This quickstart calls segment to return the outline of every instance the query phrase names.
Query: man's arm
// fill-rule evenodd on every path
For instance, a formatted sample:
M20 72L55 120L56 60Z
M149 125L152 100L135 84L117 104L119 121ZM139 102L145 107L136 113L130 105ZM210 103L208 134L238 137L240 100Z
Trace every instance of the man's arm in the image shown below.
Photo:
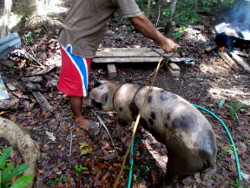
M167 38L160 33L155 27L149 19L143 14L139 15L141 16L133 17L128 18L138 32L147 37L153 40L161 46L161 47L166 53L173 52L177 51L177 44L173 41L172 40Z

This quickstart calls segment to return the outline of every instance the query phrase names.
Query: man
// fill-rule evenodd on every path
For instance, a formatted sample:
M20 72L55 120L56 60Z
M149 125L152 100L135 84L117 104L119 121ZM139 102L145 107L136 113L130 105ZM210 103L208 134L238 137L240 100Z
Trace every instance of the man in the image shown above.
M62 64L59 82L58 83L58 89L62 92L68 95L72 111L74 115L74 126L86 129L95 124L84 117L81 112L82 102L83 97L86 97L88 89L88 77L90 68L91 60L94 56L96 51L104 36L106 30L106 26L109 19L117 10L120 10L122 16L128 18L138 32L158 43L166 53L176 51L177 45L171 40L163 36L140 10L135 0L74 0L62 27L60 31L58 40L61 45L62 60Z

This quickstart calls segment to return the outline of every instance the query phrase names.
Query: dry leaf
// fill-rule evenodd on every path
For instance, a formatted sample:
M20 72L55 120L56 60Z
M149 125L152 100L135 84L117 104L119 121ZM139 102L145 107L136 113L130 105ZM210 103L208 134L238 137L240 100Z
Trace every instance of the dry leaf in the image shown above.
M86 142L82 142L78 144L80 144L80 151L81 151L80 155L84 155L89 153L93 151L93 148L89 147L89 146Z

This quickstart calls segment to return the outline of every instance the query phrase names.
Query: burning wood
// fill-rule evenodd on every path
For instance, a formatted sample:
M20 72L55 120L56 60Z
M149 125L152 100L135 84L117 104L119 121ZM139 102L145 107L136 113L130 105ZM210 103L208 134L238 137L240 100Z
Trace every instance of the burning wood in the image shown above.
M238 70L238 66L237 65L231 57L230 59L230 57L225 50L221 49L219 49L218 52L219 56L226 62L228 66L232 68L235 72L236 71Z
M237 63L242 67L243 67L243 68L246 72L250 73L250 68L248 64L244 62L244 60L234 52L230 52L231 55L233 60Z

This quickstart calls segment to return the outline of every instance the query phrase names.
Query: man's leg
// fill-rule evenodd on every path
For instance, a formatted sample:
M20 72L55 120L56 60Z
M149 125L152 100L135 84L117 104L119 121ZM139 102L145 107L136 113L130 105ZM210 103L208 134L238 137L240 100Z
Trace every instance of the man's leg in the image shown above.
M83 128L91 124L91 122L85 118L83 116L81 112L82 104L82 99L84 98L80 97L77 97L69 96L70 103L71 107L74 117L74 123L78 126Z

